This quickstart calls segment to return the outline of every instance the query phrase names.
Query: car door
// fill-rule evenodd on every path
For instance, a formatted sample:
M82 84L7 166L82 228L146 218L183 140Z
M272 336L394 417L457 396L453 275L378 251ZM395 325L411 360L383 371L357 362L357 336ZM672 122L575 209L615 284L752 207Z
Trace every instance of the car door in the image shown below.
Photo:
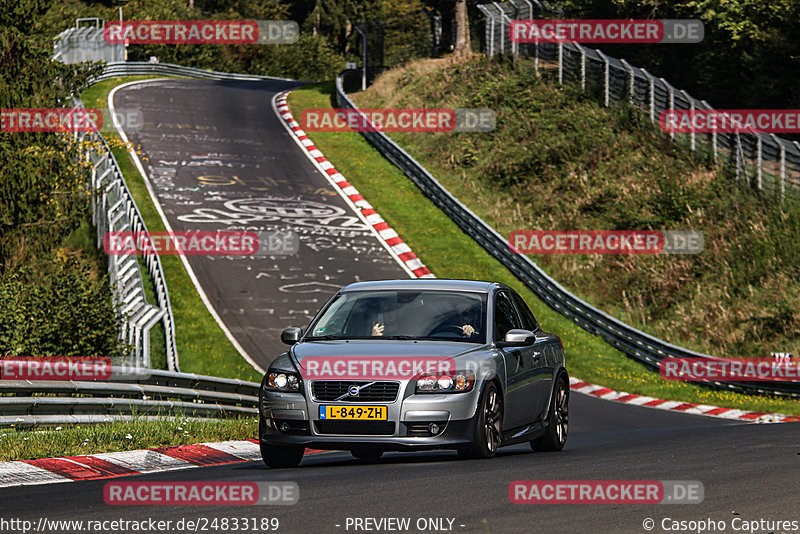
M534 355L535 349L533 345L525 347L497 347L504 357L506 372L506 383L504 425L504 429L508 430L530 424L536 420L536 414L539 408L537 386L534 382L536 366ZM495 295L494 316L494 341L503 341L508 330L523 328L523 323L510 291L502 290Z
M534 316L522 298L517 294L512 292L512 297L516 306L525 329L533 331L536 335L536 341L533 347L533 372L532 393L536 398L535 403L537 407L534 420L543 419L549 406L549 398L552 387L552 378L555 367L555 359L553 341L553 336L547 335L543 332Z

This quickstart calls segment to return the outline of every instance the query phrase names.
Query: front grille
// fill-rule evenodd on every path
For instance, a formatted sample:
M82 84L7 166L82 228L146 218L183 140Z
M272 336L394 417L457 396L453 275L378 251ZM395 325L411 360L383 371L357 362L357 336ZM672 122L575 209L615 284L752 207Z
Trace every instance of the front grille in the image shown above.
M315 401L335 401L343 395L348 395L340 400L340 402L392 402L396 400L399 389L399 382L394 382L382 381L373 383L367 387L362 388L357 396L348 396L349 388L354 385L362 386L371 383L367 381L313 381L311 384L312 395Z
M347 421L325 420L315 420L316 431L320 434L370 435L393 435L395 430L395 423L392 421Z

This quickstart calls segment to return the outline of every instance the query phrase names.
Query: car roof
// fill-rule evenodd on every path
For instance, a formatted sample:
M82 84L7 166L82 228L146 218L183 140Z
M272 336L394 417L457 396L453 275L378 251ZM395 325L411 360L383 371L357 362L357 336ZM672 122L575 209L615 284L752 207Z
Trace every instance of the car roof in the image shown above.
M406 290L461 291L488 293L492 287L505 285L493 282L470 280L440 279L431 278L426 279L388 280L375 281L358 282L347 285L341 290L344 292L374 290Z

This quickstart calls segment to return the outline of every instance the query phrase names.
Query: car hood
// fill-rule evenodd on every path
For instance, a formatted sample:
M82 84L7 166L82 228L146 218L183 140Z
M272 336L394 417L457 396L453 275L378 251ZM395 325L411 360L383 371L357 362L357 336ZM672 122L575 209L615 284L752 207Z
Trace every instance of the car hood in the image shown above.
M454 357L474 355L478 352L487 350L489 346L461 342L431 341L385 340L380 341L364 340L332 340L325 341L302 342L293 346L290 351L296 362L300 363L304 359L310 357L342 357L351 356L392 357L404 356L413 357Z

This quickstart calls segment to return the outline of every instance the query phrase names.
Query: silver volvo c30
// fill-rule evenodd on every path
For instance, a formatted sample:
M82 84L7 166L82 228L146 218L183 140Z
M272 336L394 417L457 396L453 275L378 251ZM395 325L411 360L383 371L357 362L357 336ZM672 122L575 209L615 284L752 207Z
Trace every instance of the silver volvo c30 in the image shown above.
M282 341L291 347L272 362L261 384L259 434L263 460L270 468L298 466L306 448L349 451L362 461L377 461L386 450L453 449L464 457L491 458L501 446L529 442L533 450L562 450L568 431L569 382L561 339L544 331L520 296L512 289L500 283L458 280L419 279L352 283L339 291L322 307L305 332L295 326L282 331Z

